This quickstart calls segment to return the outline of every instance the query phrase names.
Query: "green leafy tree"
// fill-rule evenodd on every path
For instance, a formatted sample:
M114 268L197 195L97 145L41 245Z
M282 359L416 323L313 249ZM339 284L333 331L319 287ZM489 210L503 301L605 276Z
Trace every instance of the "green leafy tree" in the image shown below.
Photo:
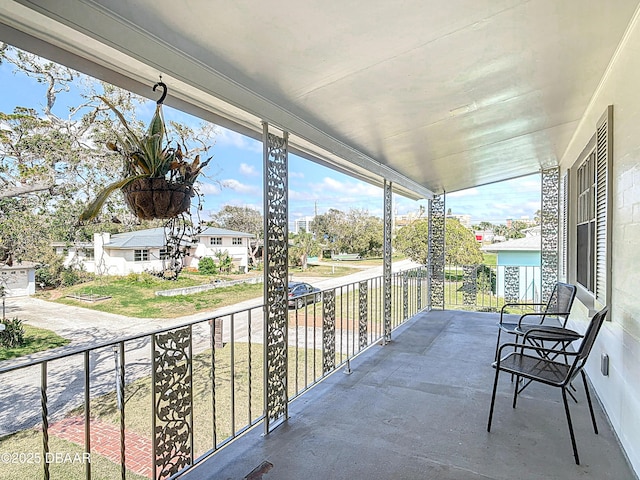
M464 265L477 265L482 263L483 257L480 246L476 240L473 232L464 226L456 219L452 218L446 219L445 236L445 260L447 264Z
M511 223L511 227L507 229L506 238L509 239L514 239L523 238L525 235L524 230L530 227L528 223L520 220L516 220Z
M136 113L147 100L31 54L19 50L0 42L0 63L12 66L14 74L33 78L42 89L32 92L43 96L42 110L18 105L10 112L0 112L0 232L0 261L34 261L43 263L42 278L47 277L47 285L60 282L51 276L62 272L47 257L53 241L75 242L92 240L93 233L103 231L114 233L139 229L141 223L128 210L121 195L110 197L99 218L93 223L78 225L77 220L89 199L122 173L122 159L103 145L116 137L123 127L108 106L96 97L101 95L122 112L131 127L143 132L147 123L137 119ZM172 127L167 134L196 153L199 146L210 145L213 126L204 123L194 130L170 121ZM62 109L63 94L73 89L81 96L80 104ZM145 222L144 227L161 226L161 222Z
M311 233L304 232L304 230L297 234L293 234L290 236L288 253L289 259L289 264L295 266L301 266L303 270L307 270L307 259L309 256L316 255L320 252L320 246Z
M352 209L347 213L331 208L326 214L316 216L312 222L310 227L318 240L329 247L333 253L357 253L364 257L369 256L381 255L383 242L383 223L381 219L370 215L366 210Z
M340 245L342 246L341 251L345 253L357 253L362 257L382 256L384 227L382 219L369 215L367 210L352 209L344 216L344 222L341 227Z
M335 209L330 209L324 214L316 215L310 225L311 234L314 234L317 240L324 245L334 253L337 253L340 247L338 244L339 234L343 224L344 213L342 211Z
M226 250L219 250L215 252L216 259L217 257L218 268L221 273L231 273L233 266L233 260L228 251Z
M428 219L420 219L399 229L393 241L395 248L409 258L414 261L424 265L428 263L429 250L428 239Z
M473 233L454 218L447 218L445 226L445 260L446 264L465 265L476 265L482 263L483 255ZM424 264L428 262L428 219L422 219L402 228L398 231L394 242L395 248L414 261Z

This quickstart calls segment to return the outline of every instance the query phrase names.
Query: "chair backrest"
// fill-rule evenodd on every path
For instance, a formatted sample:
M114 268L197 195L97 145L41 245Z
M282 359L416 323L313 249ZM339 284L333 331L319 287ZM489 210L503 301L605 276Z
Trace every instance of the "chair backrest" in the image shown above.
M595 342L596 337L605 319L608 312L608 307L605 307L595 314L591 320L578 350L577 355L578 361L583 364L585 363L590 353Z
M546 316L556 316L562 320L562 327L566 326L567 320L575 298L577 289L575 285L565 283L561 282L557 282L543 312L541 323L544 322Z
M608 307L605 307L592 317L579 348L575 359L565 378L564 384L568 384L577 376L584 366L595 342L596 337L606 317L608 311Z

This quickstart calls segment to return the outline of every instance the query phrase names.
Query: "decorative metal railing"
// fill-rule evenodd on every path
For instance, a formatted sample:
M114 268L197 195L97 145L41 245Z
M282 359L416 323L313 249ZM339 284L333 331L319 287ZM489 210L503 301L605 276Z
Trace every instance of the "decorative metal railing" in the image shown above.
M541 272L540 266L534 266L514 265L510 266L468 265L463 266L455 265L446 265L444 271L444 309L459 309L485 311L499 311L505 303L522 302L540 302L542 297Z
M0 368L0 459L10 478L169 478L192 467L265 418L264 392L270 366L264 350L264 304L137 335L56 350L34 358L17 360ZM341 368L350 373L351 359L384 337L384 278L377 277L325 290L309 297L302 308L290 307L288 313L287 396L290 401L325 377ZM391 281L391 329L400 325L428 305L426 269L418 268L393 274Z

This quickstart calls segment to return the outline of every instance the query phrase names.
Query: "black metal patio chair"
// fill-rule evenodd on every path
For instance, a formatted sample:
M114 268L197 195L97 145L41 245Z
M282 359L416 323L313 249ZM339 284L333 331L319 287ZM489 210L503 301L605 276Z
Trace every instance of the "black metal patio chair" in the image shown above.
M500 347L501 332L516 335L516 344L519 337L525 333L531 328L537 327L545 324L550 325L553 320L553 326L565 327L576 295L576 286L571 284L557 282L547 302L548 303L532 303L528 302L516 303L507 303L501 308L498 326L498 333L494 358L498 359L498 351ZM542 307L541 312L530 313L526 313L520 316L517 322L505 320L505 316L507 308L512 307Z
M609 308L605 307L593 316L578 349L574 352L563 349L550 349L524 343L505 343L499 349L498 359L492 364L496 370L488 422L487 431L490 432L494 410L496 394L500 372L505 372L516 376L513 398L513 408L515 408L519 391L518 384L519 379L523 378L533 382L538 382L551 386L561 388L563 401L571 439L575 461L579 466L579 458L567 398L567 394L572 381L581 374L594 431L598 435L598 430L585 374L583 369L594 343ZM570 362L558 362L551 358L560 355L571 360ZM503 350L514 346L515 350L502 357ZM531 329L531 334L535 334L535 329Z

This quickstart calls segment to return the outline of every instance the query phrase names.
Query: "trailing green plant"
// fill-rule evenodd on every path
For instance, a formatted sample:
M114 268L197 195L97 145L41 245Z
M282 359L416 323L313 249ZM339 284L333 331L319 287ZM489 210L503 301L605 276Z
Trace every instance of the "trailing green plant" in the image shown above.
M5 325L5 329L0 332L0 346L6 348L13 348L25 345L25 333L23 323L19 318L15 317L11 319L4 319L2 323Z
M107 148L121 155L123 159L123 174L122 178L105 187L80 215L80 221L91 220L97 216L108 197L117 190L125 188L137 179L146 178L161 178L170 183L192 186L203 168L209 163L211 157L201 163L199 154L191 162L187 155L187 150L178 143L174 148L170 143L165 144L166 130L161 108L166 94L166 85L160 81L154 87L160 86L165 89L162 97L157 103L156 110L145 134L141 137L131 128L122 113L106 98L102 96L96 96L101 100L113 111L124 128L124 135L117 135L117 142L106 142Z

